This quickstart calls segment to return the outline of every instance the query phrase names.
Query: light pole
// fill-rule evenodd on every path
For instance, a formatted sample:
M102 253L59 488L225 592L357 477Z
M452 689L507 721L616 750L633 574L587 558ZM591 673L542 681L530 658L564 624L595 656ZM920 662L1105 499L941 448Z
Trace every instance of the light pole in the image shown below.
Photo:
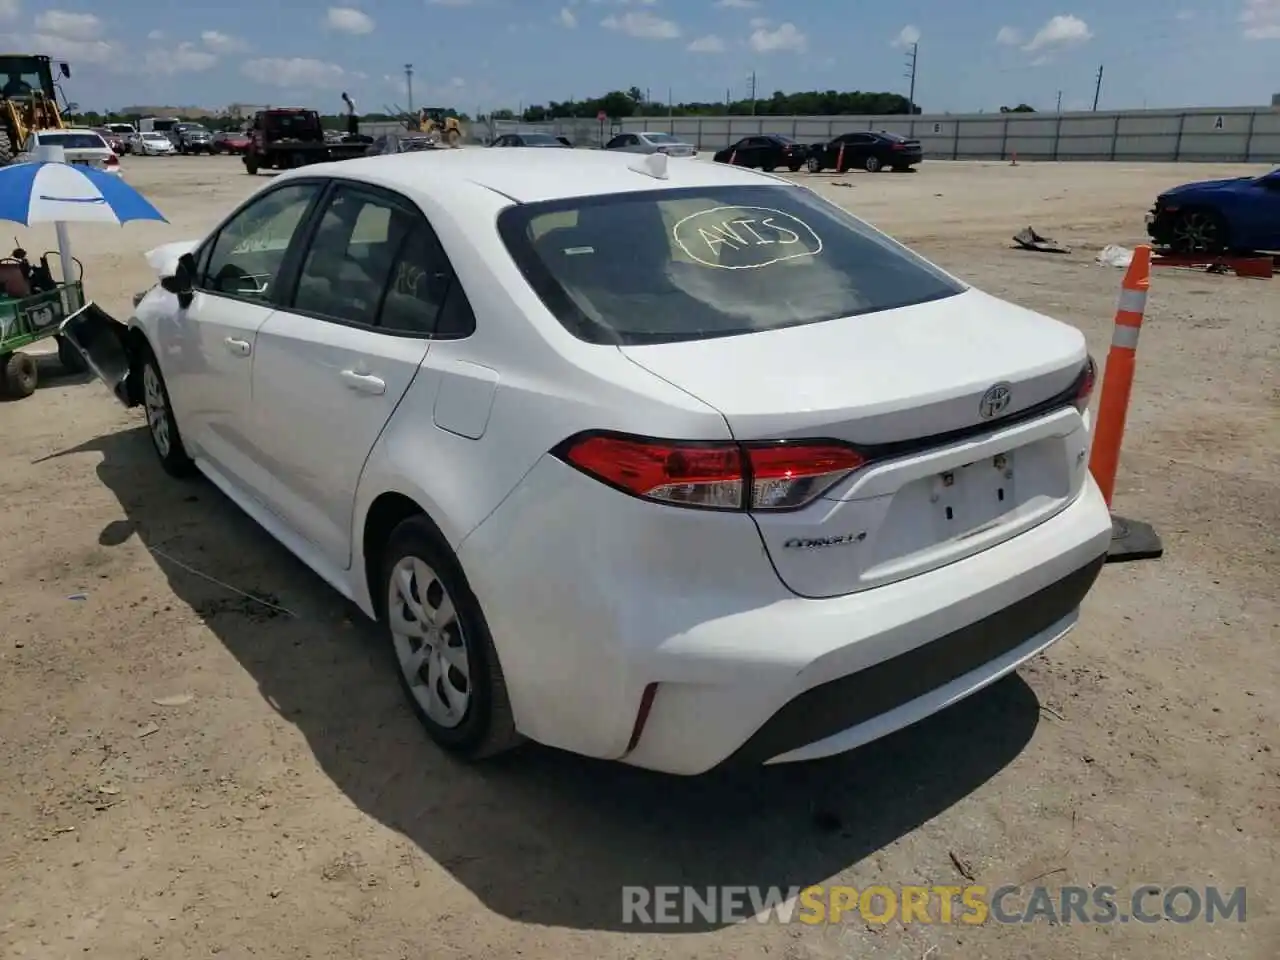
M405 77L406 75L407 97L408 104L407 109L411 115L413 112L413 89L412 85L413 67L412 63L406 63L404 67Z

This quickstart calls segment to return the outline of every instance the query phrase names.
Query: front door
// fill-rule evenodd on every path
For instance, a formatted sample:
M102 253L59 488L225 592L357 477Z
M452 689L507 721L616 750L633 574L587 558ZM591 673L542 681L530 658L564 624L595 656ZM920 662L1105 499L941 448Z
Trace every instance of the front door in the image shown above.
M196 256L197 272L191 304L185 311L177 306L154 328L154 346L180 429L193 457L205 459L230 481L265 503L271 477L251 455L246 435L246 425L256 414L251 384L258 332L276 308L277 281L299 228L323 187L317 181L283 185L258 197L231 217Z
M447 262L427 221L416 206L398 195L362 185L339 185L332 193L302 256L297 284L289 305L269 317L258 333L253 379L255 456L275 466L277 484L271 508L339 570L349 566L354 499L363 467L380 434L413 381L426 354L448 280ZM431 409L421 412L428 423Z

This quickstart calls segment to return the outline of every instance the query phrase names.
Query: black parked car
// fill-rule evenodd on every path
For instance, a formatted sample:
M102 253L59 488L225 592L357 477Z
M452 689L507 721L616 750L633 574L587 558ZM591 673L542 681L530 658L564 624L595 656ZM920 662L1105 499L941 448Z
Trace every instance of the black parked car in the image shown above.
M860 132L843 134L824 144L812 145L805 166L810 173L818 173L825 169L835 169L837 173L843 173L850 169L859 168L872 172L888 169L904 171L921 162L923 158L921 143L916 140L885 132Z
M542 133L515 133L501 135L491 143L490 147L521 147L544 148L572 148L565 138Z
M804 163L809 149L786 136L778 134L766 134L746 137L714 154L714 161L722 163L729 163L750 168L757 168L770 173L777 168L782 167L794 172L798 171Z

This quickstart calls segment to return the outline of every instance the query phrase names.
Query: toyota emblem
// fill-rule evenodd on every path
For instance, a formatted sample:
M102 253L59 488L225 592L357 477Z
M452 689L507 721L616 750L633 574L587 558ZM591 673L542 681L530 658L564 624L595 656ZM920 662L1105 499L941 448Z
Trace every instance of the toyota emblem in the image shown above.
M1011 400L1011 389L1008 383L998 383L987 389L979 401L979 413L981 418L985 420L992 419L1002 414L1009 407Z

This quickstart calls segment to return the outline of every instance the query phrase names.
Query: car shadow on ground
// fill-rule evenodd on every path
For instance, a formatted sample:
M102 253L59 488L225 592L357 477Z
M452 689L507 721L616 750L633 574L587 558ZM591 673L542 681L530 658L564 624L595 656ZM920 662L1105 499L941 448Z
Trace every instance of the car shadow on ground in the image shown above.
M99 451L98 476L118 499L127 519L111 522L98 537L109 548L137 536L157 560L176 596L193 609L256 681L264 699L303 734L326 776L363 812L404 835L496 913L526 922L586 929L636 929L622 922L623 885L802 887L827 880L946 810L1000 771L1028 742L1038 722L1038 702L1029 687L1015 675L926 722L846 756L827 761L679 779L530 746L476 766L456 762L431 744L402 698L391 657L360 613L304 567L206 481L175 482L161 472L143 426L59 453ZM225 590L207 576L234 586L294 615ZM938 867L945 870L947 850L938 849ZM699 921L685 931L719 926Z

